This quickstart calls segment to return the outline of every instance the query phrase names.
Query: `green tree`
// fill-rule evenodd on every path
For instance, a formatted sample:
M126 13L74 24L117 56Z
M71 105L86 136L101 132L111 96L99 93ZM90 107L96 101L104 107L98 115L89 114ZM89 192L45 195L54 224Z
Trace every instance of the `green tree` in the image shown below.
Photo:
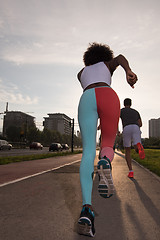
M81 138L80 138L75 135L74 136L74 146L81 147L82 147L82 142Z
M20 141L20 134L21 130L20 127L12 126L8 127L6 130L7 140L10 141L15 142Z
M143 139L143 142L144 148L160 148L160 138L150 137L151 138L147 138Z
M38 128L34 127L33 128L29 128L26 135L27 142L30 144L30 143L35 141L36 142L41 142L41 132Z

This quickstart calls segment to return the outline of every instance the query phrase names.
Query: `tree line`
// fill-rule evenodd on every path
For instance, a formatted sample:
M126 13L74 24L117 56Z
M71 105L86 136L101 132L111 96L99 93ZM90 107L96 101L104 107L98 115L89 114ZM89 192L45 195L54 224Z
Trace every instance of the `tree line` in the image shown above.
M151 137L149 138L142 138L142 144L144 148L149 149L160 149L160 138ZM116 148L118 147L120 149L124 149L123 144L123 139L122 134L120 134L116 136L115 145L114 147Z
M68 144L70 147L71 145L71 135L61 134L60 133L56 131L52 131L45 128L42 131L35 127L31 128L28 128L26 132L24 133L21 132L21 128L15 126L11 126L6 129L6 134L5 138L8 142L13 143L18 143L22 145L30 145L30 143L35 142L39 142L44 146L48 146L52 143L55 142L63 144ZM80 147L82 146L82 142L80 137L77 137L74 133L73 143L74 141L74 146Z
M6 139L8 142L15 143L19 143L22 145L27 145L29 146L31 142L39 142L44 146L48 146L52 143L55 142L67 144L71 147L71 141L72 137L71 135L61 134L60 133L56 131L52 131L45 128L42 131L35 127L27 129L26 133L21 134L21 130L19 127L11 126L7 128L6 133L6 137L2 139ZM151 137L149 138L144 138L142 139L142 143L144 147L145 148L160 149L160 138ZM114 147L116 148L123 149L123 141L122 134L118 134L116 138ZM82 147L82 141L80 137L77 137L74 133L74 146L81 147Z

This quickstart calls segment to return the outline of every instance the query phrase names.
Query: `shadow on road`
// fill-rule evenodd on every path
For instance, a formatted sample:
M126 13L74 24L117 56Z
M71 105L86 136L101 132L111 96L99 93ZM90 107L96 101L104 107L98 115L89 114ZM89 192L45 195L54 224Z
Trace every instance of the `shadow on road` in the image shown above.
M57 175L57 179L59 179L59 187L63 193L63 197L65 204L65 205L69 211L74 223L74 229L71 231L75 231L73 232L77 233L77 223L81 209L82 202L81 193L80 183L79 176L79 163L68 166L63 167L65 168L61 168L52 172L54 174L52 175ZM63 174L63 178L62 177Z
M119 152L115 151L115 155L116 154L122 157L123 158L125 158L124 154L123 154Z
M99 240L108 239L120 240L121 239L126 239L125 235L123 222L121 210L121 201L118 197L116 193L115 194L115 195L108 199L105 199L99 196L98 191L98 176L96 173L95 179L93 185L93 194L92 198L93 206L95 214L95 224L96 234L94 238L95 239ZM81 240L81 239L85 240L89 239L89 238L85 236L77 235L78 236L74 239L77 240Z
M150 197L146 194L140 186L136 179L130 179L134 184L135 186L140 199L143 205L149 214L154 220L157 224L158 225L160 226L160 213L158 209L152 201ZM132 220L135 218L131 218Z

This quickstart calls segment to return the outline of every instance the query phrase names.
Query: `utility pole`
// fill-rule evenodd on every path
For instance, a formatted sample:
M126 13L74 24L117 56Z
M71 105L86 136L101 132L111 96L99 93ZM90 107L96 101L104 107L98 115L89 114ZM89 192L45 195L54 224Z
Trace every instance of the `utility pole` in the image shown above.
M6 104L6 111L0 113L1 116L1 114L4 115L8 112L8 101ZM3 119L3 122L2 133L4 137L3 126L4 128L4 117Z
M71 147L71 151L73 154L73 150L74 140L74 119L73 117L71 126L72 128L72 136Z
M6 104L6 114L8 111L8 101Z

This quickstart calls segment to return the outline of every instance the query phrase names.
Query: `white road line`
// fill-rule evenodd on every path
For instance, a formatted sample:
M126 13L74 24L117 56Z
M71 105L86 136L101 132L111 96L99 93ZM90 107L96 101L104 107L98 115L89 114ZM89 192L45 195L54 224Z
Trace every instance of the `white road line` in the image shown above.
M68 166L81 161L82 160L77 160L75 161L74 161L70 163L65 164L58 167L57 167L44 171L34 174L21 178L11 181L1 184L0 183L0 187L6 186L7 185L14 184L14 183L22 181L27 179L30 178L40 175L42 175L42 174L50 172L64 167L67 166Z

